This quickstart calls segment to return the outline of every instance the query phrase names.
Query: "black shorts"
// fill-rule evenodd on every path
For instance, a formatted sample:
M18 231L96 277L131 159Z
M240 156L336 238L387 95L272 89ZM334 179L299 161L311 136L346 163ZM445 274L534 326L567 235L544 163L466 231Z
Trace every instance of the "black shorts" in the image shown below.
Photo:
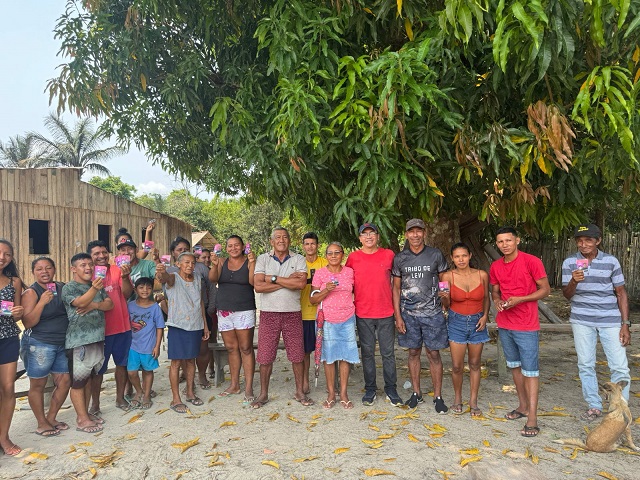
M314 351L315 351L316 339L316 320L303 320L303 335L305 355Z
M12 336L4 339L0 339L0 365L5 364L13 363L17 361L19 357L20 341L18 336Z

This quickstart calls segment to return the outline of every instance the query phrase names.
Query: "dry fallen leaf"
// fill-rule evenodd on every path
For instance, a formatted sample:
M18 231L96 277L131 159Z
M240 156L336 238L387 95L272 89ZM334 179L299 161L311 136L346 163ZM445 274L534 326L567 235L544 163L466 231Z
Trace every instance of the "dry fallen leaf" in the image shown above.
M346 452L350 450L350 447L345 447L341 448L338 448L334 450L334 454L341 454Z
M190 472L191 469L186 469L188 470L184 470L177 472L176 471L176 476L175 480L177 480L181 478L184 475L189 472Z
M46 460L49 456L46 454L34 452L31 452L23 461L24 464L28 464L35 463L35 461L40 460Z
M484 446L489 448L490 446L490 442L487 440L483 440L482 442Z
M601 471L597 473L599 474L598 475L609 480L619 480L615 476L605 471Z
M326 468L324 469L333 473L340 473L341 469L339 468L324 467Z
M232 426L238 424L234 421L226 421L221 424L219 428L222 428Z
M395 476L395 473L387 470L377 469L367 469L365 470L364 471L365 475L370 476L391 475Z
M565 413L557 411L553 411L551 412L538 412L537 416L544 416L563 417L568 417L572 415Z
M531 461L535 464L537 465L539 462L539 457L536 455L531 455Z
M269 421L274 421L278 419L280 415L279 413L274 413L274 414L270 416Z
M441 474L443 476L443 480L449 480L451 475L455 475L455 473L442 470L437 470L437 472Z
M394 437L394 435L390 434L382 434L378 436L377 439L381 440L385 439L389 439Z
M103 468L112 464L122 455L125 453L121 451L115 451L110 454L105 454L93 456L89 457L91 461L97 464L99 468Z
M396 459L394 456L393 458L388 458L382 460L385 462L392 462L396 460Z
M370 429L374 431L380 431L380 428L374 425L369 424L368 427Z
M80 447L89 447L93 446L93 443L91 442L83 442L76 444Z
M171 435L173 433L169 432L167 432L163 434L162 437L163 438L165 438Z
M562 453L558 450L550 447L544 447L544 450L550 453Z
M460 460L460 466L463 467L468 464L474 462L476 462L482 459L482 456L478 455L470 457L468 457Z
M440 438L444 436L444 433L432 433L431 432L430 437L435 438Z
M291 414L287 414L287 418L292 421L298 423L300 423L300 421L292 415Z
M93 467L91 467L90 466L89 471L92 475L91 479L92 478L96 478L95 477L97 474L97 469Z
M155 412L156 415L159 415L169 410L169 408L163 408L165 409L160 409Z
M577 458L578 452L578 448L574 448L572 453L569 458L572 460L575 460L573 459Z
M362 442L369 445L374 444L382 443L382 440L376 439L363 439L365 438L361 439Z
M76 447L73 445L72 445L68 448L70 449L66 452L65 453L67 454L72 453L77 451Z
M280 469L280 467L278 463L272 460L264 460L261 462L263 465L267 465L277 469Z
M216 399L216 395L215 394L209 398L207 402L207 403L211 403L212 401Z
M172 445L173 447L181 449L181 453L183 453L190 448L194 446L199 444L199 437L197 437L193 439L186 442L180 443L173 443Z
M319 456L309 456L311 457L302 458L298 458L293 460L293 462L298 463L306 462L307 461L311 461L320 458Z
M130 424L135 422L139 420L144 414L144 412L141 412L136 415L135 415L128 420L127 424Z
M479 449L477 448L474 448L465 450L460 450L458 451L462 454L471 455L475 455L479 454Z
M410 434L408 434L408 438L410 441L418 443L419 441L414 435Z

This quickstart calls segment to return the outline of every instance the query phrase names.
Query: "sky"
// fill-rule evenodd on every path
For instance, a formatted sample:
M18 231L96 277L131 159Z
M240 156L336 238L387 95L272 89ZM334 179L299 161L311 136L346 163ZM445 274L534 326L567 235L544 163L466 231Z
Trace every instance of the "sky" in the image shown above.
M58 18L65 10L66 0L0 0L2 11L2 27L0 31L0 64L4 72L0 76L0 141L4 143L11 137L33 131L48 135L42 120L50 113L55 112L56 99L49 106L49 95L44 91L48 80L57 76L57 67L66 60L57 56L61 41L54 39L53 30ZM106 165L113 175L121 177L123 181L136 187L138 194L149 193L167 194L175 188L183 187L158 166L153 166L146 158L143 152L133 148L127 154L109 161ZM78 117L68 113L62 116L71 123ZM105 141L104 145L115 144L115 139ZM83 179L87 180L93 175L85 175Z

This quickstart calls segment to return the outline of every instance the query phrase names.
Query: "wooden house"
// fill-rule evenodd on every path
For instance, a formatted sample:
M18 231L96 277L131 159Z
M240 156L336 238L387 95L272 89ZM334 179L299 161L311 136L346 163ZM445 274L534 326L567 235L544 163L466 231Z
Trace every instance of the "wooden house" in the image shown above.
M180 220L151 210L126 199L116 196L80 180L80 170L75 168L6 169L0 168L0 237L8 240L14 245L17 264L21 276L27 285L32 283L31 261L40 256L50 256L57 264L57 281L70 281L70 260L73 255L86 250L87 242L98 239L104 240L112 253L115 247L115 236L121 226L126 228L141 249L149 219L156 219L156 227L153 233L153 240L161 254L168 254L168 248L172 239L179 235L191 239L192 226Z
M199 245L204 248L208 249L212 252L215 244L219 243L215 237L208 231L201 231L199 232L192 232L192 247Z

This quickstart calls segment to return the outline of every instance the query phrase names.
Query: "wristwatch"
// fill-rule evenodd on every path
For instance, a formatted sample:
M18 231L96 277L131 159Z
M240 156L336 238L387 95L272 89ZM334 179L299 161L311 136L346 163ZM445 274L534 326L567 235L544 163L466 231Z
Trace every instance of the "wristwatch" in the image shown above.
M277 279L277 277L278 276L274 275L272 276L271 277L271 283L275 284Z
M623 325L625 325L630 326L631 324L632 323L628 320L624 320L620 323Z

